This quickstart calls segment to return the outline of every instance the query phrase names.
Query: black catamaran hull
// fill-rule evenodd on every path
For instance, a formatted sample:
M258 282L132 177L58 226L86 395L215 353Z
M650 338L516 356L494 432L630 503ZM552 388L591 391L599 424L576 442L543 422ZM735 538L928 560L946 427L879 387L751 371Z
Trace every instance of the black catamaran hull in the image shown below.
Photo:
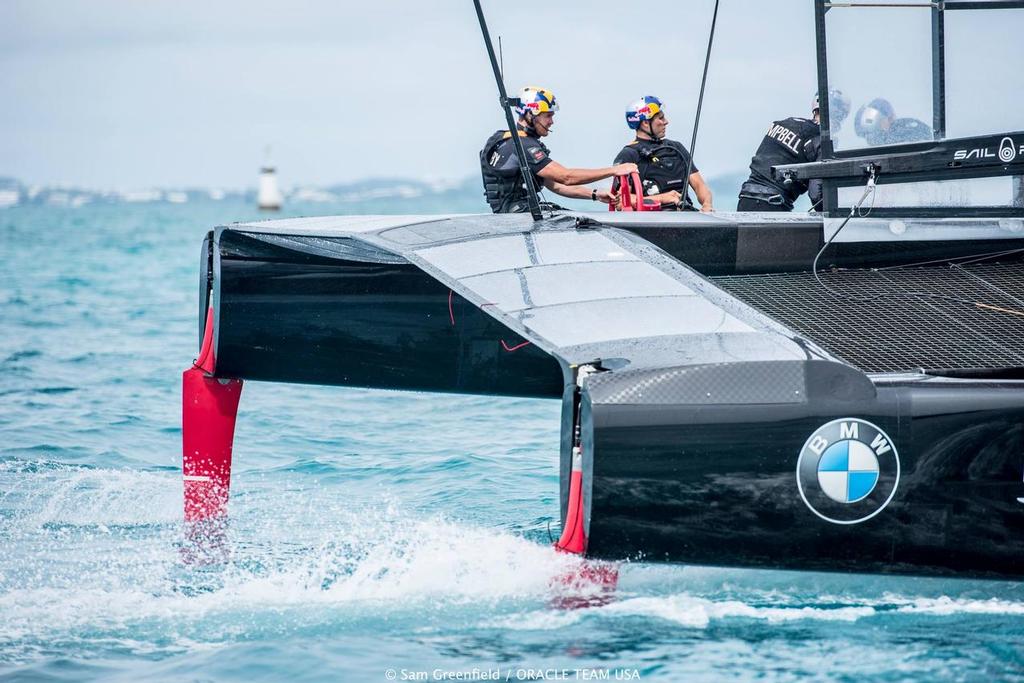
M978 382L932 378L893 380L868 387L843 370L809 362L802 368L719 367L664 374L659 380L655 400L645 400L617 387L596 386L584 395L584 451L593 454L583 470L592 472L588 553L605 558L638 557L703 564L882 573L891 572L1010 577L1021 575L1024 552L1024 428L1024 389L1019 382ZM867 497L853 505L830 500L817 489L814 470L798 472L799 458L814 455L804 444L832 421L859 426L859 442L870 448L880 429L894 448L877 457L879 482ZM807 399L773 403L787 390L803 393Z
M319 217L219 227L204 244L200 292L201 354L183 376L183 463L186 520L203 521L226 513L235 415L244 379L556 399L562 401L560 550L611 559L638 558L718 565L1024 579L1024 193L1024 130L945 140L944 15L966 9L1024 9L1024 1L936 3L932 8L932 140L837 150L833 134L843 116L831 110L826 13L852 4L814 0L821 160L773 168L776 182L822 181L821 215L663 213L641 210L606 213L542 212L518 137L514 137L531 215ZM474 3L509 130L516 124L479 1Z
M805 360L772 360L767 358L644 369L610 358L597 362L596 373L577 386L576 368L532 343L487 312L488 302L471 301L400 255L340 236L306 237L227 227L211 234L204 248L200 304L214 309L216 376L260 380L562 399L562 515L567 519L574 433L578 423L583 457L581 499L587 554L606 559L638 558L717 565L1013 578L1024 575L1024 481L1024 379L1014 372L961 369L938 376L917 372L870 374L808 348ZM808 450L816 439L874 453L875 482L861 501L836 501L825 496L814 465L827 449ZM702 227L702 240L683 242L663 225L652 233L641 226L633 229L666 248L677 248L711 272L732 276L744 270L734 227L718 231ZM872 477L864 472L834 476ZM756 345L743 353L761 354Z

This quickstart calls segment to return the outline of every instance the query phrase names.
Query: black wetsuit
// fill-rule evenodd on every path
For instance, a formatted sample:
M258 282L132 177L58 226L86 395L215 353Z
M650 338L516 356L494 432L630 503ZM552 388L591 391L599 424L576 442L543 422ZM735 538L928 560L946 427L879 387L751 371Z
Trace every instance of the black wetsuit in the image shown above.
M889 145L928 141L933 140L933 131L928 125L919 120L911 118L900 118L894 120L888 130L880 130L864 136L868 145Z
M796 200L801 194L810 190L812 206L820 201L820 184L813 181L793 181L787 185L771 176L771 167L775 165L818 161L820 153L820 126L812 120L794 117L773 122L750 163L750 176L740 189L738 211L791 211Z
M674 190L680 192L683 198L682 203L678 208L693 209L693 204L689 196L689 184L685 176L691 155L682 143L672 140L665 139L658 141L638 138L632 142L624 146L614 160L613 164L636 163L644 190L644 196L650 196ZM699 172L695 165L690 167L690 174ZM618 190L617 179L613 184L613 189ZM675 206L665 206L666 209L675 209Z
M528 195L515 151L515 145L511 135L507 130L499 130L488 139L480 153L481 170L486 199L494 213L517 213L529 211ZM533 176L534 187L539 191L543 189L543 180L537 174L551 162L548 148L534 135L520 129L519 131L529 168Z

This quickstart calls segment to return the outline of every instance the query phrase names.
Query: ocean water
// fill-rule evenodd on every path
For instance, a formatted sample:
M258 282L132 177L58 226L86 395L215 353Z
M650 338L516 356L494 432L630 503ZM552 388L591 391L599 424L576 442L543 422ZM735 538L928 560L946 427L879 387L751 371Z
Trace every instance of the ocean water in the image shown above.
M1024 680L1024 584L1014 583L816 574L624 563L615 593L562 582L580 563L551 551L549 534L557 531L558 402L246 383L236 432L230 524L196 549L182 525L179 376L197 353L197 271L201 238L212 225L255 217L247 205L214 203L13 207L0 212L0 676L10 680L336 681L415 680L512 680ZM324 213L324 207L296 207L291 213Z

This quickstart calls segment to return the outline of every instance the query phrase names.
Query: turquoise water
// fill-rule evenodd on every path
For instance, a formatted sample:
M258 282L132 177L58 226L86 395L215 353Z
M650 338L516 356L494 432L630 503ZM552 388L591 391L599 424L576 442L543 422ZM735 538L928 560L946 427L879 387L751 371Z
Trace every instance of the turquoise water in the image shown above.
M0 640L0 677L22 680L388 680L435 680L476 669L516 680L586 680L589 670L623 680L979 680L1024 680L1024 584L731 570L636 563L621 565L619 587L609 601L559 581L578 561L551 552L548 527L557 525L558 403L246 383L237 427L230 524L222 540L196 561L181 526L180 373L196 355L197 272L201 237L213 224L255 217L242 204L209 203L88 206L75 209L37 206L0 210Z

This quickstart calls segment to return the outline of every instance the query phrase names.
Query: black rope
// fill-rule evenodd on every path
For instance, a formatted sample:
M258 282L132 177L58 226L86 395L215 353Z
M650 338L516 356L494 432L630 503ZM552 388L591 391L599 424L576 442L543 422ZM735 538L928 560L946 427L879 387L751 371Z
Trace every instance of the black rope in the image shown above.
M974 273L972 273L965 269L959 264L951 264L951 267L955 269L959 272L980 282L985 286L1001 294L1019 305L1024 306L1024 301L987 280Z
M1024 316L1024 311L1014 311L962 298L928 292L909 291L911 292L888 291L869 296L860 296L842 293L825 284L818 271L818 263L822 255L854 216L867 217L872 209L862 214L859 209L868 196L872 195L872 208L874 203L875 181L875 172L872 168L864 194L851 209L849 214L819 250L812 263L812 273L819 286L837 299L859 303L868 303L891 297L921 298L959 303L980 308ZM975 274L969 274L991 288L1023 306L1024 302L980 277ZM968 264L988 257L1021 252L1023 248L988 254L975 259L976 255L968 256ZM958 267L949 259L924 263L947 262L953 267ZM958 269L964 273L968 273L962 267ZM876 271L885 269L872 269Z
M485 19L479 0L474 0L474 5L496 83L499 91L500 101L512 139L519 166L527 193L527 199L531 215L536 222L543 219L538 196L527 161L524 150L512 112L512 106L507 95L503 79L502 71L499 67Z
M701 85L689 152L689 157L685 176L684 177L684 197L689 193L689 178L692 171L693 161L701 111L710 60L719 4L719 0L715 0L715 3L703 72Z
M1024 252L1024 248L1011 249L994 252L989 252L965 255L960 257L944 258L876 268L872 270L881 271L896 270L936 264L941 263L947 263L952 266L961 265L968 265L993 258Z

